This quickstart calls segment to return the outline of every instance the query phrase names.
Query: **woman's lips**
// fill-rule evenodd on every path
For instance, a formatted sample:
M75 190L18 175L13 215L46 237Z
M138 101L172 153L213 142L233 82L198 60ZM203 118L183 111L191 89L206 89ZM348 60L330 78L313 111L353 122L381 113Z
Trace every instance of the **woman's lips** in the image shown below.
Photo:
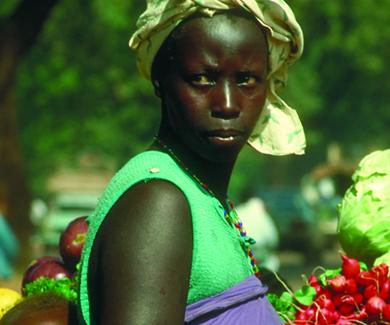
M243 132L238 130L232 129L217 129L219 130L214 130L210 131L205 134L208 140L212 143L216 145L236 145L236 144L241 142L242 140Z

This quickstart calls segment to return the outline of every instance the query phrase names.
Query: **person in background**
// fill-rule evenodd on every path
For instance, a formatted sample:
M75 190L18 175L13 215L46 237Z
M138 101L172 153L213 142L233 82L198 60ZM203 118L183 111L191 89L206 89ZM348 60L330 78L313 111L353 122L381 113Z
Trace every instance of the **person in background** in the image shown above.
M0 204L0 279L7 279L11 277L14 273L13 265L18 255L19 251L19 242L15 234L9 225L4 214L4 207Z

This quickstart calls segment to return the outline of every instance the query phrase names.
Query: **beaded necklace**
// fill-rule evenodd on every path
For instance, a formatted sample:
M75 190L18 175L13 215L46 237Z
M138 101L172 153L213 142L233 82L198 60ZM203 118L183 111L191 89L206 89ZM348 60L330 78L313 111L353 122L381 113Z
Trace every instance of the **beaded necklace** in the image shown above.
M254 241L252 238L248 237L246 232L241 221L238 216L233 204L229 199L225 200L230 208L230 211L224 208L224 216L226 220L230 225L235 227L239 233L243 240L243 245L246 252L249 257L253 272L257 277L260 277L260 270L258 266L252 250L250 246ZM171 148L160 139L156 135L154 138L157 144L168 153L189 176L202 188L213 197L216 198L216 196L208 185L200 180L195 174L191 172L187 166L180 160Z

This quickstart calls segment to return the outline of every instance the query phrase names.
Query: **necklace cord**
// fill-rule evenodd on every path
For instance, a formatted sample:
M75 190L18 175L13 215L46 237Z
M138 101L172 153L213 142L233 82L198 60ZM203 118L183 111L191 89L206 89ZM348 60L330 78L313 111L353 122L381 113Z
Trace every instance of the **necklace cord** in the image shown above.
M247 235L242 223L239 219L238 215L231 200L227 199L226 200L229 210L224 208L224 216L227 222L232 226L237 229L243 242L243 247L250 260L251 267L254 274L259 278L260 276L260 270L258 266L252 250L250 245L254 243L255 241ZM158 146L171 156L172 158L195 182L197 184L211 196L218 200L216 196L207 184L203 182L193 173L189 169L177 156L173 150L159 138L157 136L153 136Z

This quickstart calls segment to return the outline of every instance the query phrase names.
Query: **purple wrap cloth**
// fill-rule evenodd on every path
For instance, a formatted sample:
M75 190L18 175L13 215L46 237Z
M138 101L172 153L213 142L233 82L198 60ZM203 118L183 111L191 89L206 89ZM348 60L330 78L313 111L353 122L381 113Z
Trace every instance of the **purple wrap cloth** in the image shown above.
M185 318L185 324L192 325L269 325L277 324L282 325L283 323L265 295L268 289L257 277L253 275L232 288L226 290L220 294L198 301L186 307Z

